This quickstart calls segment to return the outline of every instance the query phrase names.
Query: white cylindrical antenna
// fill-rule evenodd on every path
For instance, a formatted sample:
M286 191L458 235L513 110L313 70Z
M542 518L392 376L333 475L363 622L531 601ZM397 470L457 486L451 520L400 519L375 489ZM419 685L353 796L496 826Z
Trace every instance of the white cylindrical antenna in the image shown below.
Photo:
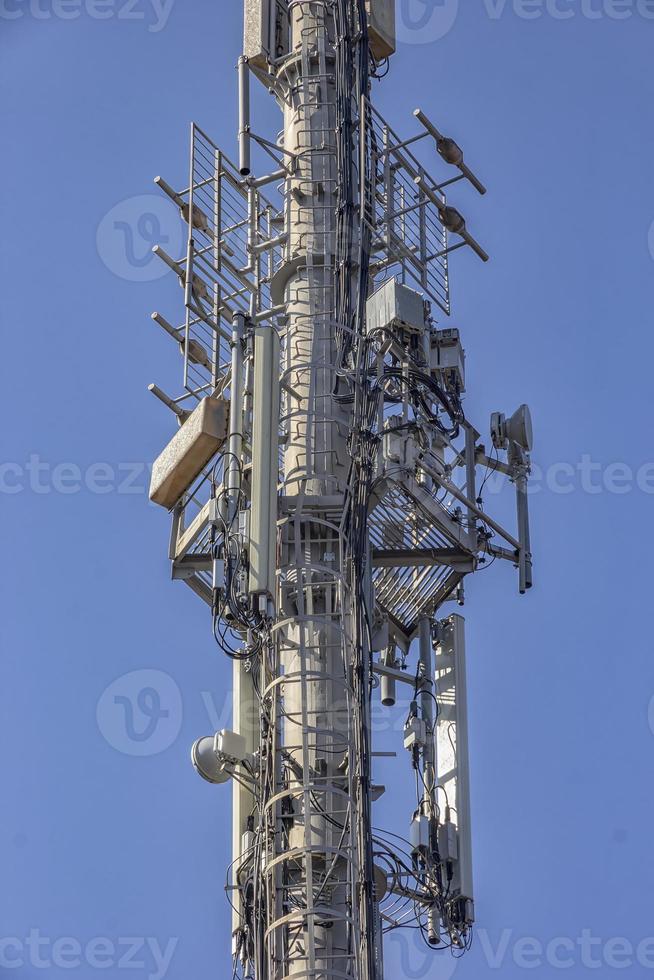
M437 911L433 906L428 909L427 920L427 937L429 945L434 946L439 946L441 943L440 919Z
M239 147L239 171L242 176L248 176L251 172L250 88L248 59L244 56L240 56L238 63L239 111L239 131L238 135Z
M386 707L393 707L396 703L396 681L395 677L382 673L380 677L380 696L382 705ZM393 642L382 655L382 663L389 667L395 667L395 645Z
M187 343L183 331L175 328L158 312L151 313L151 318L166 331L167 334L179 344L183 355L187 348ZM201 344L194 338L190 338L188 345L188 358L191 363L196 364L200 364L209 369L211 366L209 355Z
M448 809L455 810L458 835L458 846L452 886L458 893L463 904L462 917L467 922L474 921L469 761L465 637L465 620L455 613L440 623L441 630L435 659L436 696L439 708L435 723L437 740L436 759L438 785L444 788Z
M179 208L181 214L185 221L191 223L193 228L198 229L210 236L211 232L207 215L195 204L193 208L193 212L192 223L190 220L190 202L186 200L179 194L162 178L159 176L154 179L154 183L163 190L166 194Z
M252 427L251 532L249 591L255 596L264 594L274 598L276 590L277 505L277 489L279 464L278 423L280 408L279 364L280 358L280 343L278 334L269 327L259 327L254 330L254 381Z
M234 314L232 323L231 360L231 377L230 381L231 395L228 459L226 486L230 521L232 522L238 510L241 485L243 436L243 364L244 360L243 341L245 336L247 321L245 314L238 312Z
M160 326L176 341L181 344L184 342L184 337L182 332L174 327L158 312L153 312L151 315L152 320Z
M153 247L152 252L166 264L173 271L183 280L185 275L183 267L169 256L159 245Z
M183 198L161 177L158 176L154 178L154 183L176 204L181 208L184 204Z
M171 398L158 386L153 383L148 386L148 390L173 412L183 424L191 413L189 411L184 409Z
M382 674L380 680L380 692L381 702L384 707L393 707L396 703L396 683L395 678Z

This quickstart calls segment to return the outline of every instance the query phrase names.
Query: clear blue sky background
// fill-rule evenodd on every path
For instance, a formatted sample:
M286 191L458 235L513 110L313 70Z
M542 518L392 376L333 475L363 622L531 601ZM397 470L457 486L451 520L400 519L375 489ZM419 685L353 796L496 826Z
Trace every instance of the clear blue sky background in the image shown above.
M212 641L208 611L183 585L169 583L166 513L148 504L144 470L173 432L171 416L145 390L150 380L174 391L180 366L172 344L148 319L155 308L176 320L182 297L172 274L152 280L153 266L130 265L124 246L130 233L136 262L148 253L150 224L137 225L155 174L186 184L188 124L193 117L231 153L235 145L235 62L240 51L241 3L233 0L178 0L160 31L148 0L137 0L137 19L91 17L35 16L45 8L6 0L0 22L3 151L1 160L2 376L2 683L0 687L3 801L0 813L0 941L0 975L20 977L123 977L121 938L179 939L167 976L175 980L227 977L229 920L222 888L228 857L229 791L200 782L187 758L193 739L212 730L211 709L225 722L231 671ZM495 975L488 952L503 943L502 976L522 978L528 961L539 978L560 975L553 956L572 962L568 975L585 976L589 954L577 942L591 929L597 971L653 977L654 956L627 952L654 933L651 913L654 738L647 715L654 688L651 624L652 469L637 471L654 458L651 434L654 264L647 240L654 213L653 22L634 4L571 3L527 20L513 4L439 3L422 34L406 29L388 79L374 89L379 107L403 133L414 132L411 111L418 104L459 141L490 189L483 200L461 186L452 196L493 258L487 266L462 251L452 259L454 314L469 355L467 412L485 432L489 413L530 401L535 418L540 490L532 496L536 588L519 599L513 569L497 565L470 581L467 605L475 860L480 935L469 958L458 965L395 941L388 944L389 976L469 979ZM399 749L398 762L380 765L375 777L397 787L378 806L377 823L404 835L413 804L397 727L401 711L386 722L377 747ZM155 688L168 715L142 743L128 739L124 701L112 709L114 693L133 701L135 730L147 733L148 718L134 701L143 686ZM257 96L258 129L272 135L280 123L263 89ZM158 976L146 947L130 977ZM159 210L161 230L174 240L180 229L166 208ZM511 492L486 499L499 515L511 514ZM569 942L540 956L526 936L545 946L557 936ZM68 936L83 947L78 968L74 945L51 945ZM128 491L124 464L141 464ZM35 956L33 930L50 941ZM576 469L586 456L595 466L589 477ZM105 938L104 958L87 943Z

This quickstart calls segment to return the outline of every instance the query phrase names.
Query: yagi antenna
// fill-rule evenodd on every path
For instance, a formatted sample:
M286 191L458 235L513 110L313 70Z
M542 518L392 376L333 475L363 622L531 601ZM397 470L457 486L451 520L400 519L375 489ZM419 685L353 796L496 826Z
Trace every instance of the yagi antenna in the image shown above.
M454 140L441 134L436 127L420 109L416 109L413 114L435 141L437 151L445 162L458 168L462 174L475 188L482 195L486 194L486 188L467 166L464 161L464 155L462 150Z
M451 233L459 235L483 262L489 261L489 256L467 229L465 220L458 210L451 206L446 205L429 186L422 176L418 176L414 181L419 188L437 209L444 227Z

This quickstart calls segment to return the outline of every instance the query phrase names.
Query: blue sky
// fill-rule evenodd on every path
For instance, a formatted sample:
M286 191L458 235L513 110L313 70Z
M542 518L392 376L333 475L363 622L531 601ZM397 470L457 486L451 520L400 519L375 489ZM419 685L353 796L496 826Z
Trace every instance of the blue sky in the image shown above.
M200 782L188 761L193 739L226 724L231 671L212 641L208 612L189 590L168 580L166 514L147 503L145 469L171 435L171 416L145 389L152 380L172 390L178 382L178 355L148 316L180 310L179 286L146 261L153 225L138 220L151 211L173 244L181 229L169 210L149 199L155 174L185 185L189 120L194 117L229 153L235 152L235 63L240 52L241 3L234 0L177 0L171 5L142 0L1 0L0 74L3 133L1 207L3 431L0 476L3 677L0 689L4 795L1 819L0 973L24 979L70 975L208 980L227 975L229 918L222 888L228 858L229 791ZM536 588L520 599L512 568L495 566L469 582L467 603L474 835L479 936L468 959L458 963L421 951L412 938L388 943L389 976L459 978L585 975L587 970L654 977L654 925L651 920L654 723L650 559L654 471L650 416L654 267L654 141L652 137L654 5L646 0L517 0L426 4L410 0L400 5L401 43L388 78L374 89L377 105L398 130L411 134L416 104L459 141L490 191L483 200L461 186L451 196L493 258L487 266L462 250L452 257L453 310L468 352L467 414L486 432L489 413L531 403L536 432L533 528ZM400 789L407 779L396 714L381 726L378 748L398 748L397 762L380 764L374 778ZM375 822L403 835L412 814L399 789L379 802ZM280 124L272 102L262 89L255 98L258 130L274 135ZM509 517L511 492L486 500L497 515ZM115 693L132 701L133 719L108 707Z

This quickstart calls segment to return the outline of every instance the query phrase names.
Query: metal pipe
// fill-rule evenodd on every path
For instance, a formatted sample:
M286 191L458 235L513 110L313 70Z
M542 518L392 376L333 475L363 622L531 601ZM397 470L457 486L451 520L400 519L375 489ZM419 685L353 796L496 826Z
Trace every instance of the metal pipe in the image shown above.
M286 308L286 304L281 304L261 311L257 313L251 318L253 323L259 323L281 314L285 312Z
M231 391L230 410L229 455L226 486L228 501L228 519L230 524L235 519L238 509L241 483L243 434L243 343L246 327L246 316L242 313L236 313L233 318L231 348Z
M247 323L245 313L235 313L232 323L231 356L229 451L226 477L227 523L229 527L237 520L240 500L242 466L244 385L243 381L244 341ZM245 737L249 751L254 751L256 744L256 733L255 726L256 712L252 673L245 670L242 660L235 659L233 663L233 721L235 730ZM232 802L233 816L232 834L235 876L242 859L241 844L253 803L252 790L234 781ZM240 892L236 891L232 899L233 909L233 933L235 937L242 922L242 901Z
M380 695L382 705L386 707L393 707L396 703L396 677L389 673L382 673L380 679ZM382 656L382 664L393 669L395 666L395 644L391 643ZM376 670L377 665L373 665L373 670Z
M261 254L268 250L271 250L286 243L289 237L284 233L272 239L248 246L248 251L252 254Z
M442 488L447 490L462 503L484 523L488 524L490 528L515 547L516 551L519 552L521 548L520 542L504 529L501 525L480 509L477 505L467 498L465 494L449 480L444 478L434 470L430 469L428 471Z
M530 538L528 495L527 489L528 485L526 472L521 472L515 479L516 490L518 535L521 544L519 558L519 590L522 595L533 586L532 571L532 560Z
M251 138L250 115L250 94L248 58L241 56L238 61L239 114L239 130L238 134L239 150L239 171L242 176L248 176L251 172Z
M470 425L466 425L465 430L465 454L466 476L466 495L469 501L476 501L476 434L474 429ZM476 529L475 515L473 510L468 506L469 535L473 546L476 545L477 534Z
M434 720L434 672L431 624L431 619L427 616L421 616L419 623L419 685L418 692L420 700L422 717L427 727L427 736L426 743L423 753L423 771L424 793L423 800L430 817L435 817L434 806L435 763Z
M284 180L287 176L287 171L281 168L271 173L258 178L252 178L249 182L251 187L259 188L279 180Z
M426 729L426 739L422 754L423 811L430 819L430 847L435 842L439 824L436 796L436 722L437 718L436 703L434 691L435 685L434 651L432 641L432 622L430 616L422 615L419 621L419 679L418 696L420 700L421 713ZM428 922L428 940L431 945L437 945L440 941L440 920L437 912L433 907L429 909ZM438 880L433 876L431 883L434 889L438 888Z
M258 235L258 192L251 186L248 190L248 213L249 219L248 228L247 249L250 256L248 270L254 275L254 282L250 294L250 302L249 315L253 317L259 304L260 298L260 292L259 255L254 251Z
M258 599L262 596L276 600L276 577L277 490L279 462L278 436L279 400L279 369L280 347L278 334L270 328L260 327L254 331L254 370L252 432L252 496L251 503L249 592Z

